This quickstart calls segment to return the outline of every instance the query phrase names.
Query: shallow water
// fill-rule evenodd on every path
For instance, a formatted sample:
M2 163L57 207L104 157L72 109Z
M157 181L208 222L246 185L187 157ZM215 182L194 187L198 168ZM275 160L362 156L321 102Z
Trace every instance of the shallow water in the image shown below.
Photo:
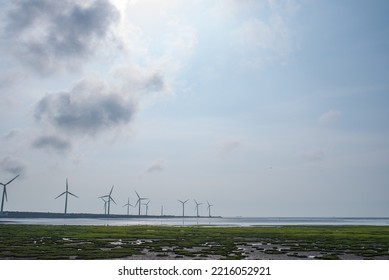
M22 219L14 218L10 219L3 217L5 218L0 218L0 223L6 223L52 225L105 225L116 226L139 225L156 225L179 226L199 225L206 226L238 226L242 227L255 226L270 226L293 225L364 225L385 226L389 226L389 218L355 218L311 217L304 217L300 218L292 217L236 217L214 218L156 218L135 218L135 217L120 219L88 219L74 218L58 219L38 218Z

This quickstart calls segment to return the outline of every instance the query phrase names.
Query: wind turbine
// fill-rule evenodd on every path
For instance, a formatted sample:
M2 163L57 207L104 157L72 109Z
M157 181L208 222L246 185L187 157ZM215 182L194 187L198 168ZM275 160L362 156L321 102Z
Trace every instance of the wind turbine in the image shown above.
M146 217L148 214L148 207L149 209L148 205L150 202L150 200L148 200L148 202L144 204L146 207Z
M68 196L68 194L69 194L73 196L78 198L78 196L77 196L72 193L68 191L68 180L66 177L66 191L62 193L56 197L54 198L56 199L65 194L65 208L64 213L66 216L67 212Z
M4 184L5 183L0 183L3 187L2 203L1 204L1 211L0 213L3 214L4 199L5 197L6 201L8 201L7 197L7 193L6 188L8 184L9 184L19 176L19 175L16 176L8 182Z
M181 204L182 202L182 217L186 216L184 215L185 213L185 203L190 199L188 199L184 201L178 200Z
M208 207L207 207L209 215L210 218L211 216L211 207L215 205L211 205L207 200Z
M199 217L199 205L202 205L204 203L199 203L195 200L194 200L196 204L195 208L197 211L197 217Z
M130 205L131 207L135 207L131 204L130 203L130 198L128 198L128 202L124 205L123 206L123 207L127 206L127 215L129 215L129 209Z
M135 191L136 194L138 198L137 203L136 202L135 206L139 205L138 215L140 215L141 211L141 202L142 200L146 200L149 198L144 198L139 196L139 194Z
M107 213L109 216L110 212L110 202L113 201L116 205L116 203L112 197L111 195L113 191L114 186L112 186L112 187L109 194L104 196L99 197L102 198L108 198L107 202L108 204L108 208Z
M102 197L98 197L104 202L104 214L107 214L107 206L108 200L106 200Z

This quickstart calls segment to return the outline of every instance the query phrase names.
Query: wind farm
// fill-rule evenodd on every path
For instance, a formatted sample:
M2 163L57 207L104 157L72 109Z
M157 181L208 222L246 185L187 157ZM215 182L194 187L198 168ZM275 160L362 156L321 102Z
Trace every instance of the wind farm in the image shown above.
M69 190L69 179L65 178L65 190L54 198L56 200L64 196L64 210L62 213L52 212L44 212L8 211L4 211L5 202L8 201L7 186L20 176L17 175L5 183L0 183L3 187L1 206L0 218L6 217L11 218L92 218L162 218L167 218L171 217L176 218L192 218L213 217L211 214L211 209L212 205L207 201L208 207L207 206L208 215L202 215L201 216L199 206L204 203L198 203L195 199L195 211L192 213L186 213L185 210L186 203L191 199L182 200L176 199L182 206L179 212L175 208L165 209L162 203L159 209L151 209L150 206L151 199L140 195L136 189L135 192L136 204L130 204L130 197L127 197L127 201L122 205L126 210L125 214L119 213L112 213L112 206L111 202L116 205L117 203L113 197L114 186L113 184L107 195L98 196L98 198L103 204L104 213L84 213L70 212L69 209L70 196L80 199L75 201L72 208L78 203L84 203L80 197ZM137 213L131 213L131 208L137 208Z

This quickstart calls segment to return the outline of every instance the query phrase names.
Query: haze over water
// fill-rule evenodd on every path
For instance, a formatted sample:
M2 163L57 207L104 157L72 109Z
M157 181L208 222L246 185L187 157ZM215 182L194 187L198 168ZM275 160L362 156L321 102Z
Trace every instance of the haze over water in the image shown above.
M44 218L28 219L13 219L1 218L0 223L52 225L98 225L121 226L148 225L181 226L191 226L195 225L204 226L235 226L239 227L260 226L273 226L296 225L360 225L383 226L389 226L389 218L360 218L356 217L348 218L320 217L237 217L215 218L183 218L177 217L175 218L139 218L117 219L48 219Z

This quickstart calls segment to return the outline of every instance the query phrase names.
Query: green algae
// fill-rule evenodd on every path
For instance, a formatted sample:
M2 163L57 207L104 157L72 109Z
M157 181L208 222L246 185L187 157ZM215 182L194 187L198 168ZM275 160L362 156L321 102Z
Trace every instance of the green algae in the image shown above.
M389 259L389 227L381 226L294 226L272 227L201 227L191 226L185 227L163 226L65 226L0 224L0 259L113 259L144 256L148 252L155 253L152 258L176 258L205 259L209 258L228 259L245 259L251 254L259 252L273 259L284 256L294 259L306 259L311 252L318 253L312 258L321 259L359 258L364 259Z

